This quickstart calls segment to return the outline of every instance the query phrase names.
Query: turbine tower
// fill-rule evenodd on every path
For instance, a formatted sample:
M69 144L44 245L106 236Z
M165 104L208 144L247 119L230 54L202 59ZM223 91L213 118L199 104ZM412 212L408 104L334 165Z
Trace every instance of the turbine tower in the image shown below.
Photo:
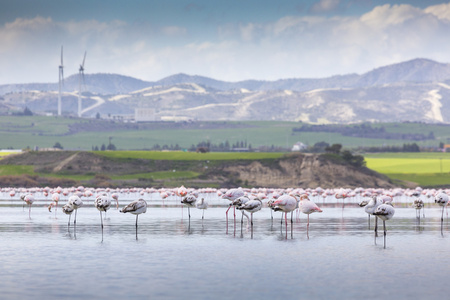
M84 56L84 57L79 69L79 86L78 103L78 117L81 117L81 111L82 107L81 102L81 83L83 80L83 85L85 81L84 76L84 66L86 55L86 50Z
M59 67L59 85L58 104L58 116L62 115L61 114L61 95L62 85L64 84L63 65L63 46L61 46L61 63Z

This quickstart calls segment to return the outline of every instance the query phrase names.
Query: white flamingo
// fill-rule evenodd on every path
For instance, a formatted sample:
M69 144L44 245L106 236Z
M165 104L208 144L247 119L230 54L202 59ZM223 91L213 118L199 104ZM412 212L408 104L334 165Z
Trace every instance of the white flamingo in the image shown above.
M136 225L135 223L136 231L136 240L137 238L138 218L139 214L146 213L147 209L147 202L141 198L130 203L119 211L122 213L130 213L136 215Z
M257 197L254 198L254 199L247 201L241 205L236 208L239 210L244 210L251 213L251 238L253 238L253 213L257 212L257 211L261 210L262 206L262 200Z
M72 206L75 211L74 224L75 226L76 224L77 209L84 205L81 199L78 195L73 195L69 197L68 201L68 205Z
M378 217L382 220L383 220L384 242L384 250L386 247L386 227L385 222L386 220L390 220L394 215L395 214L395 210L391 203L385 203L378 206L373 214L374 215Z
M183 198L182 197L181 203L184 204L188 207L188 211L189 219L189 221L191 217L190 212L190 207L194 207L196 205L197 197L195 196L196 195L190 194Z
M62 208L63 213L67 215L69 215L68 227L69 225L70 227L70 222L71 214L73 213L74 209L74 207L68 203L66 203Z
M97 196L94 202L94 205L100 213L101 224L102 232L102 238L103 236L103 224L102 211L104 211L106 215L106 211L109 210L109 209L111 205L111 201L106 194L102 194Z
M208 203L205 199L205 198L201 197L203 198L197 199L197 200L195 204L195 205L197 209L201 209L202 211L202 221L204 218L204 212L208 207Z
M443 235L443 221L444 209L447 205L449 201L449 198L447 194L443 192L440 192L436 195L435 199L435 203L436 203L440 206L442 206L441 225L441 235Z

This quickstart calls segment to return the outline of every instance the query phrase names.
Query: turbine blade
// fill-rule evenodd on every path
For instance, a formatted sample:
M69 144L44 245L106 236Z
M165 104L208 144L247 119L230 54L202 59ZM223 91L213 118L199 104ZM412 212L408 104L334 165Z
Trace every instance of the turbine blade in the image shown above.
M86 56L86 50L84 56L83 60L82 65L81 65L84 71L84 67Z
M63 46L61 46L61 67L63 67Z

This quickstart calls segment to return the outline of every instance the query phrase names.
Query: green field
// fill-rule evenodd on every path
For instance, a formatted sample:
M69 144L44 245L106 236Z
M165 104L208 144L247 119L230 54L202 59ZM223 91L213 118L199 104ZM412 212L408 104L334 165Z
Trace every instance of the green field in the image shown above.
M218 145L227 141L231 144L236 142L245 141L255 149L261 146L291 148L297 141L311 146L318 142L325 142L329 144L342 144L344 148L352 148L376 146L400 146L406 143L416 143L422 147L436 147L441 143L450 143L450 131L448 126L433 124L399 123L381 123L371 124L372 128L383 127L387 132L398 133L413 133L428 134L432 132L435 138L431 140L416 141L397 139L372 139L361 137L344 136L338 133L318 132L293 132L292 129L302 124L297 122L263 121L229 122L195 122L190 124L163 122L150 123L146 125L128 124L127 129L109 121L101 120L55 117L33 116L0 116L0 149L20 149L37 147L42 148L53 147L57 141L67 150L91 150L96 146L108 145L110 140L118 150L149 150L155 145L179 145L182 149L186 149L203 141ZM84 130L79 130L80 125Z
M365 155L367 166L369 168L386 175L392 179L414 182L422 186L450 186L450 153L383 153L381 154L370 154Z

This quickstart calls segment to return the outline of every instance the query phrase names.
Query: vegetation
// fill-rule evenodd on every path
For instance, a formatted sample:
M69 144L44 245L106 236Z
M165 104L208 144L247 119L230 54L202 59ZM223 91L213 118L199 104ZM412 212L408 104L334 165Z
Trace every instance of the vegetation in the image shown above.
M292 129L306 124L295 122L258 121L238 122L178 122L127 123L97 119L85 119L61 117L27 116L0 116L0 132L2 136L0 143L0 149L48 148L58 142L66 149L73 150L92 150L101 149L102 143L107 149L112 137L114 146L118 150L152 150L159 145L160 149L177 149L186 150L204 143L217 146L217 151L225 151L227 141L231 148L237 143L255 151L275 151L288 152L296 142L301 142L312 148L316 143L341 144L347 149L367 149L371 147L386 148L394 146L401 147L405 144L415 143L422 149L437 149L440 144L450 144L450 131L448 125L436 124L406 123L379 123L354 125L353 131L365 129L367 133L380 131L384 135L357 135L329 129L337 125L332 125L314 127L314 131L297 131ZM420 137L418 141L413 140L412 135Z

